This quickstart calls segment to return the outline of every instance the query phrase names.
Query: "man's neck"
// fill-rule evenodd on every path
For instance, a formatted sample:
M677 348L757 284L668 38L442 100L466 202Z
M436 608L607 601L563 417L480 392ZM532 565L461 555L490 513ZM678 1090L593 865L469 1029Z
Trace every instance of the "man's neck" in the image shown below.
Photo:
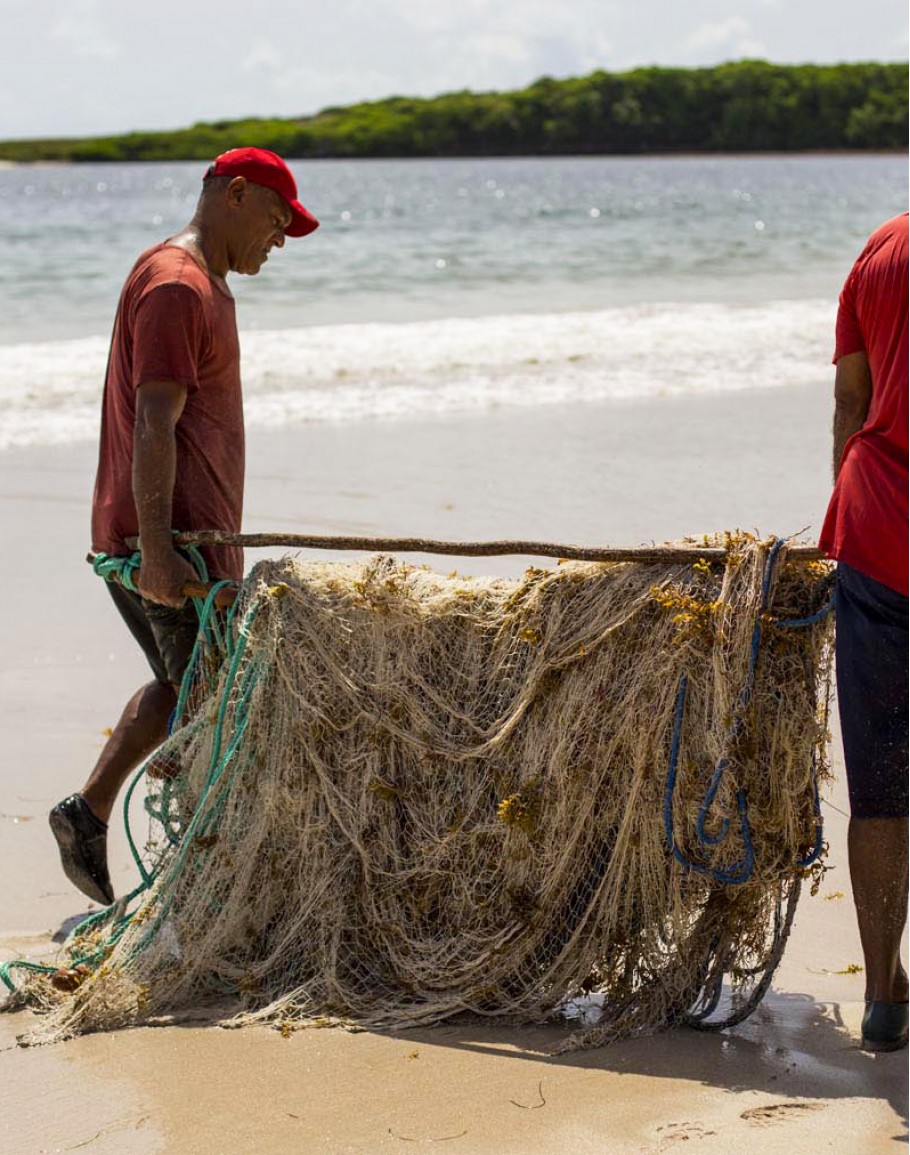
M223 243L217 243L212 231L198 213L186 227L170 239L169 243L184 248L192 254L199 264L203 266L209 275L227 288L225 279L230 267L228 260L226 247Z

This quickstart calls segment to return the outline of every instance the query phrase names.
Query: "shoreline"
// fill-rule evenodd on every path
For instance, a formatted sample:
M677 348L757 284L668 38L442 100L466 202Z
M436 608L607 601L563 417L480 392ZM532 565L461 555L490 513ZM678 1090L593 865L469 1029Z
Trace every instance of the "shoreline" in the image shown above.
M517 161L536 160L572 160L703 159L707 157L756 158L785 158L794 156L817 157L836 157L903 156L908 154L907 147L877 148L819 148L755 150L665 150L655 151L603 153L476 153L408 155L340 156L285 156L286 162L296 164L317 163L379 163L390 161L439 162L473 160ZM198 157L175 157L140 159L102 158L83 159L70 157L58 159L0 159L0 168L106 165L200 164ZM9 144L35 143L40 144L51 138L24 138L0 141L0 147ZM77 143L95 138L66 138L66 143ZM152 129L134 131L181 131Z

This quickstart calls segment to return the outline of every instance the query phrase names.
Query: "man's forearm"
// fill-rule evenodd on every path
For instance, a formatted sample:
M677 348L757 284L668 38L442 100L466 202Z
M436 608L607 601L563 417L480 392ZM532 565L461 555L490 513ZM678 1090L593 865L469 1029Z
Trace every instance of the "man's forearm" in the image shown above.
M867 418L872 396L872 378L866 353L858 352L843 356L837 361L835 379L835 409L833 423L833 473L836 480L841 466L844 450L849 439L863 427Z
M836 480L839 471L844 449L848 440L863 427L867 413L867 409L845 403L836 403L833 424L833 475Z
M139 386L133 437L132 489L137 513L142 563L137 580L139 591L148 600L179 608L186 601L183 592L185 582L197 579L194 569L175 549L172 536L172 512L177 460L176 429L185 404L186 390L180 384L165 381L147 383Z
M176 446L175 425L165 420L144 420L139 416L134 429L133 492L137 511L142 562L137 581L139 592L147 600L174 607L182 606L185 601L185 582L198 580L193 568L174 546L171 524L176 470Z
M168 419L151 421L141 415L137 419L134 431L132 485L138 520L139 533L144 553L153 555L172 550L172 528L171 523L176 470L176 438L174 425Z

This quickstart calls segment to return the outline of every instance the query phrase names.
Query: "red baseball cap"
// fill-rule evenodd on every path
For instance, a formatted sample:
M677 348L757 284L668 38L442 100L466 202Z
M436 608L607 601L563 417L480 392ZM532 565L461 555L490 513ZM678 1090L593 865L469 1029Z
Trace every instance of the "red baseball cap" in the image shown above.
M293 218L284 231L287 236L293 237L306 236L319 227L319 222L297 199L297 187L292 174L286 163L276 154L268 150L254 147L231 149L218 156L205 173L204 179L225 176L243 176L253 183L274 190L290 207Z

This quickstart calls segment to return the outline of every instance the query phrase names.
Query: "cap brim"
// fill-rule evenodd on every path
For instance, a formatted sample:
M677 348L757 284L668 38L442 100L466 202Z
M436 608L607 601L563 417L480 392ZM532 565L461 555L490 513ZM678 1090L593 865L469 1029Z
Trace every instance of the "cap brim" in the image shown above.
M289 206L292 213L292 219L290 223L285 229L285 235L291 237L301 237L309 234L319 227L319 221L298 201L290 201Z

